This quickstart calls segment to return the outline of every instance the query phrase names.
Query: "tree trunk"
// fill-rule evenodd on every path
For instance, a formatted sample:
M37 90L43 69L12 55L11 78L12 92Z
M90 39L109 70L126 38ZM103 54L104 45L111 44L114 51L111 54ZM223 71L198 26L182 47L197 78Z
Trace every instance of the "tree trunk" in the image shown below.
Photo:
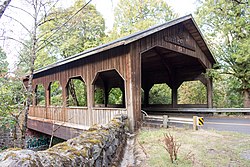
M33 89L32 84L35 67L34 67L37 54L37 39L38 19L38 2L35 0L34 2L33 0L34 11L35 9L34 20L34 29L32 33L32 46L30 54L30 60L29 75L28 80L27 91L26 104L24 112L24 120L22 130L22 140L25 141L26 132L27 128L28 117L29 113L29 108L32 103L32 97L33 99L32 93L33 95ZM25 143L23 141L23 146L21 147L25 147Z
M79 106L79 104L76 94L74 82L71 80L69 82L69 86L68 84L69 91L73 99L73 102L75 106Z
M243 90L244 94L244 108L250 108L250 88L248 89Z
M0 20L5 11L11 1L12 0L5 0L1 6L0 4Z
M21 132L21 135L22 145L23 143L22 148L26 147L25 146L25 139L27 128L27 124L29 112L29 108L32 102L32 94L33 90L32 87L32 83L34 70L32 67L31 74L29 76L28 86L27 88L27 92L26 103L24 111L24 119Z

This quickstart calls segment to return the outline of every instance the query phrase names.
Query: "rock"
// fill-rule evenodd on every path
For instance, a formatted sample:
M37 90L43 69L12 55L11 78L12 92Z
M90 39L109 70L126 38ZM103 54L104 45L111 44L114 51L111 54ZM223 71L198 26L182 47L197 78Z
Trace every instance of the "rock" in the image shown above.
M119 147L123 147L125 140L126 142L125 128L124 123L118 120L112 120L108 125L102 126L95 125L87 131L77 137L56 145L49 149L44 151L18 150L9 149L0 153L0 166L8 167L23 166L27 167L36 166L40 167L47 166L55 166L59 167L68 166L110 166L114 159L119 159L116 158L117 152L123 149L116 149Z

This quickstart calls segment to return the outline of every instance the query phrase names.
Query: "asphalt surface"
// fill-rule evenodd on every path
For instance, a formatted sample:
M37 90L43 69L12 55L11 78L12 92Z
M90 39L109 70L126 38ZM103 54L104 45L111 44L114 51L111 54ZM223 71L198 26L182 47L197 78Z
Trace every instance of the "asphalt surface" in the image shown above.
M203 117L204 117L204 126L199 127L199 128L204 129L212 129L220 131L230 131L248 134L250 134L250 115L246 116L239 117L235 116L234 117L222 116L214 116L210 115L206 114L208 115L199 115ZM198 115L196 114L184 114L168 113L167 115L174 117L191 118L194 116L192 115ZM190 126L188 127L192 128L192 125L175 123L170 123L170 126L182 127L184 126L185 127ZM159 116L164 114L157 114Z
M204 117L204 126L200 128L207 129L212 129L222 131L230 131L243 133L250 134L250 118L229 118L231 117L224 118L218 118L208 117Z

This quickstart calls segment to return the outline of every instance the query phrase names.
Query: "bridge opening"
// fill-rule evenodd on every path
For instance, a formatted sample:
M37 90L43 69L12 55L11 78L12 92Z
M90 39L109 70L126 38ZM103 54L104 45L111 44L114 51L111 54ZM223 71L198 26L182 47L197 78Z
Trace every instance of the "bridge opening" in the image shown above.
M148 112L152 113L167 112L177 108L207 107L207 98L203 96L207 96L206 87L202 83L206 85L207 82L205 76L202 74L206 72L206 69L203 63L196 58L182 53L183 52L174 51L170 48L166 48L162 46L156 46L149 49L142 53L141 54L141 86L143 91L141 91L142 101L142 109ZM194 95L196 99L201 98L200 100L194 101L191 95L195 89L197 93ZM188 84L193 86L191 90L188 86L187 88ZM183 90L190 91L190 94L184 93L186 92ZM188 104L183 105L184 102ZM195 80L201 80L198 82ZM189 99L189 101L185 99Z
M125 102L125 93L124 80L118 72L114 69L114 70L103 71L97 73L95 78L93 82L94 90L94 107L98 107L117 108L124 108L126 107Z
M77 106L86 107L87 105L87 94L86 85L82 77L78 76L79 77L74 77L69 79L67 85L66 84L67 96L67 106Z
M171 98L171 88L165 83L161 83L163 84L154 84L152 88L150 89L149 94L149 104L152 105L158 105L171 104L172 99Z
M50 105L53 106L62 106L63 104L62 88L59 81L53 81L55 82L51 82L49 86L50 97L49 102L50 100Z
M43 85L42 84L38 84L37 86L36 84L35 93L35 105L40 106L45 106L45 89Z
M121 105L123 104L122 100L123 94L121 88L111 88L110 92L109 93L108 100L108 104L113 105Z
M207 91L205 85L199 81L189 81L187 82L183 82L179 88L178 89L178 104L188 104L193 105L191 104L200 105L200 107L206 107L207 99L207 95L206 97Z

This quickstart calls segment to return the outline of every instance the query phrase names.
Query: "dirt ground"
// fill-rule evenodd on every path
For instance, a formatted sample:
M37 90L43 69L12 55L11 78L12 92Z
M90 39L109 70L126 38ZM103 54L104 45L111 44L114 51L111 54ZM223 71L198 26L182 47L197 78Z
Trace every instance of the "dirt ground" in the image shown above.
M242 167L250 167L250 135L232 132L225 132L210 130L202 130L194 131L190 129L186 128L170 128L166 129L162 128L142 128L135 138L135 146L134 150L135 156L135 164L127 166L155 167L176 166L190 167L188 166L201 167L210 167L214 166L223 167L229 167L233 166ZM172 164L168 154L164 147L164 135L165 133L173 135L177 142L181 145L178 153L178 157L176 161Z

